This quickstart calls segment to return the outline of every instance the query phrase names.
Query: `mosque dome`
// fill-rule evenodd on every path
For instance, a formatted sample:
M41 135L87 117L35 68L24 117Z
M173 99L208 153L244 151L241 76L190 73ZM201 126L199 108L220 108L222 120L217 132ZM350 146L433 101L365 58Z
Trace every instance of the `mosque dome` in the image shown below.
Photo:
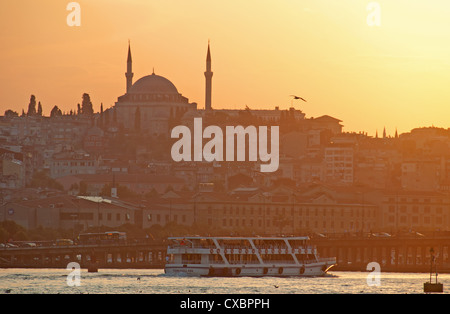
M136 94L161 94L170 95L174 94L177 95L179 94L177 89L173 83L167 79L161 76L157 75L153 73L154 74L143 77L134 83L131 88L129 93Z

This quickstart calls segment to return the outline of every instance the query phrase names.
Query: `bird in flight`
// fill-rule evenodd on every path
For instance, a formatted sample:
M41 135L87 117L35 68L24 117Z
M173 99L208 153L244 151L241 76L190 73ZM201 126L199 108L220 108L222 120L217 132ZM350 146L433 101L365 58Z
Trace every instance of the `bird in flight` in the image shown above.
M295 98L293 99L299 99L305 101L303 102L307 102L304 98L294 95L292 95L290 96Z

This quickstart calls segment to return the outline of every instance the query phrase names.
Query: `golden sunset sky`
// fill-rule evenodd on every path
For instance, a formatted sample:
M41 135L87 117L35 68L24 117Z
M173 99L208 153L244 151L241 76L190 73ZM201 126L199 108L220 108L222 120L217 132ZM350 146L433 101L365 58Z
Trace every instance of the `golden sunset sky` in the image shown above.
M125 76L128 39L132 42L134 81L153 72L171 80L182 94L203 109L205 96L205 63L208 39L211 43L213 79L213 108L279 108L286 109L291 106L291 93L307 98L307 103L293 102L295 107L304 111L307 117L316 117L327 114L343 120L344 131L364 131L372 135L386 128L388 134L407 132L416 127L429 126L450 128L450 0L377 0L381 7L381 27L370 27L367 22L369 0L88 0L77 1L81 7L81 27L69 27L66 22L68 0L20 0L0 2L0 115L7 109L26 110L31 93L42 102L46 116L55 104L65 111L75 110L84 92L89 93L97 112L102 102L105 109L111 107L120 95L125 93Z

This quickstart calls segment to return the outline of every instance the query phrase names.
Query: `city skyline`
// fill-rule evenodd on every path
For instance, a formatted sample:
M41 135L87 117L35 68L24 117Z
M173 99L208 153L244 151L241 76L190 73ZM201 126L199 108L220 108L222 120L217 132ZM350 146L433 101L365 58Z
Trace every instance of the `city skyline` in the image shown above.
M377 27L367 25L367 1L350 1L343 3L320 1L289 2L275 6L266 1L239 3L234 1L212 5L205 1L196 1L188 4L178 1L157 4L141 1L109 3L102 1L92 3L81 1L81 27L68 27L66 4L53 1L43 5L28 1L24 7L8 3L4 4L1 35L7 45L0 52L1 81L0 112L10 109L20 112L26 109L31 93L41 102L46 116L56 104L64 112L75 110L84 92L90 94L96 113L102 102L105 109L112 107L116 98L125 91L123 76L126 69L124 65L128 39L132 42L135 80L154 72L169 79L200 108L204 108L204 66L207 43L211 39L213 81L212 102L215 109L272 109L276 106L286 110L292 105L312 118L328 114L344 121L344 131L351 132L365 131L372 136L386 129L388 135L407 132L414 128L432 126L447 128L450 94L444 89L450 78L447 70L450 63L445 11L450 6L441 1L440 7L413 0L408 6L403 2L378 1L381 7L381 25ZM304 97L308 102L292 101L292 93Z

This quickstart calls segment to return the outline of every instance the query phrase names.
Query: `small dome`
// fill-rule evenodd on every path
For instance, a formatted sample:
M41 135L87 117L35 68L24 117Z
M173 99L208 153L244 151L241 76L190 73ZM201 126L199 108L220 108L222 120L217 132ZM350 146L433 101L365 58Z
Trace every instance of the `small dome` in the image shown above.
M133 84L129 92L134 94L139 93L139 94L143 93L147 94L151 93L158 94L179 94L177 89L172 82L167 79L163 77L158 75L153 74L141 78Z

